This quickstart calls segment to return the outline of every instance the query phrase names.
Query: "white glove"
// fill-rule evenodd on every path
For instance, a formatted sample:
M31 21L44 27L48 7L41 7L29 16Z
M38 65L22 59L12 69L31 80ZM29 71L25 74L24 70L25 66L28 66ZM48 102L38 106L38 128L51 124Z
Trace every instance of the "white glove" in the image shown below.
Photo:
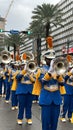
M28 69L27 68L27 64L24 65L24 70Z
M54 71L53 65L54 61L55 60L51 60L49 71L48 70L49 73Z
M73 75L73 67L70 71Z

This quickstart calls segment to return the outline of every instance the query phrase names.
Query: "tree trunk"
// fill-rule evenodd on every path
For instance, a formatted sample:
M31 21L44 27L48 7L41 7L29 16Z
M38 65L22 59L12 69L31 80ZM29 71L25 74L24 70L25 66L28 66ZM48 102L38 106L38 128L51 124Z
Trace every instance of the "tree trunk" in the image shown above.
M14 60L16 60L16 46L14 42Z
M10 47L8 45L8 51L10 51Z
M40 66L41 54L41 39L38 34L37 43L37 62L38 66Z

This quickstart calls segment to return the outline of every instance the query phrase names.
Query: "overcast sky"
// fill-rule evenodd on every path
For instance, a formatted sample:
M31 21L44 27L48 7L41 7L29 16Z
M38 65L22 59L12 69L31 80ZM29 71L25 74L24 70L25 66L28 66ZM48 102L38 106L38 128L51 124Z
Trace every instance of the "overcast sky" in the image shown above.
M6 19L7 20L5 28L7 29L5 30L9 30L13 29L18 30L22 31L20 30L25 30L29 27L29 23L31 22L32 11L33 11L36 6L37 8L37 5L42 5L44 3L56 4L61 0L14 0L14 1L9 11L8 15ZM5 17L6 14L9 8L9 6L12 0L0 0L0 15L1 17Z

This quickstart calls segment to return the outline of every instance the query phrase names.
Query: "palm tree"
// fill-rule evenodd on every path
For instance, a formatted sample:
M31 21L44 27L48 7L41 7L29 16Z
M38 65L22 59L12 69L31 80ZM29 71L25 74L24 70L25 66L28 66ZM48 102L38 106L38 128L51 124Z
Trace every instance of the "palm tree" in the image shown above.
M31 18L32 18L32 22L30 24L30 28L33 33L33 34L37 34L37 33L41 35L42 37L46 37L46 38L50 35L51 29L51 25L53 25L57 27L58 25L63 26L62 24L61 24L63 20L62 17L63 14L62 13L58 6L58 4L55 5L51 4L47 4L43 3L45 4L39 5L35 8L34 9L32 12L33 14Z
M5 40L5 42L8 47L8 52L11 45L14 49L14 58L15 60L15 56L16 50L17 50L19 54L19 50L16 49L19 48L20 45L23 44L24 39L23 35L19 34L8 34L8 35Z

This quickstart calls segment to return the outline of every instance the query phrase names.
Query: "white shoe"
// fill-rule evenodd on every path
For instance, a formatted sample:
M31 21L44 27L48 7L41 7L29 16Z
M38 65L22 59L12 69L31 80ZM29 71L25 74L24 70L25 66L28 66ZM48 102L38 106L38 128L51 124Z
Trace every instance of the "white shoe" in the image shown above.
M18 106L15 106L16 111L18 108Z
M15 107L12 107L11 110L15 110Z
M19 120L18 118L17 123L17 124L22 125L22 120Z
M64 118L59 119L63 122L66 122L66 119Z
M5 93L4 95L3 93L2 97L6 97Z
M36 103L36 100L35 100L33 101L32 102L32 103Z
M9 103L9 100L5 100L6 103Z
M26 119L26 123L30 125L32 124L32 119Z

